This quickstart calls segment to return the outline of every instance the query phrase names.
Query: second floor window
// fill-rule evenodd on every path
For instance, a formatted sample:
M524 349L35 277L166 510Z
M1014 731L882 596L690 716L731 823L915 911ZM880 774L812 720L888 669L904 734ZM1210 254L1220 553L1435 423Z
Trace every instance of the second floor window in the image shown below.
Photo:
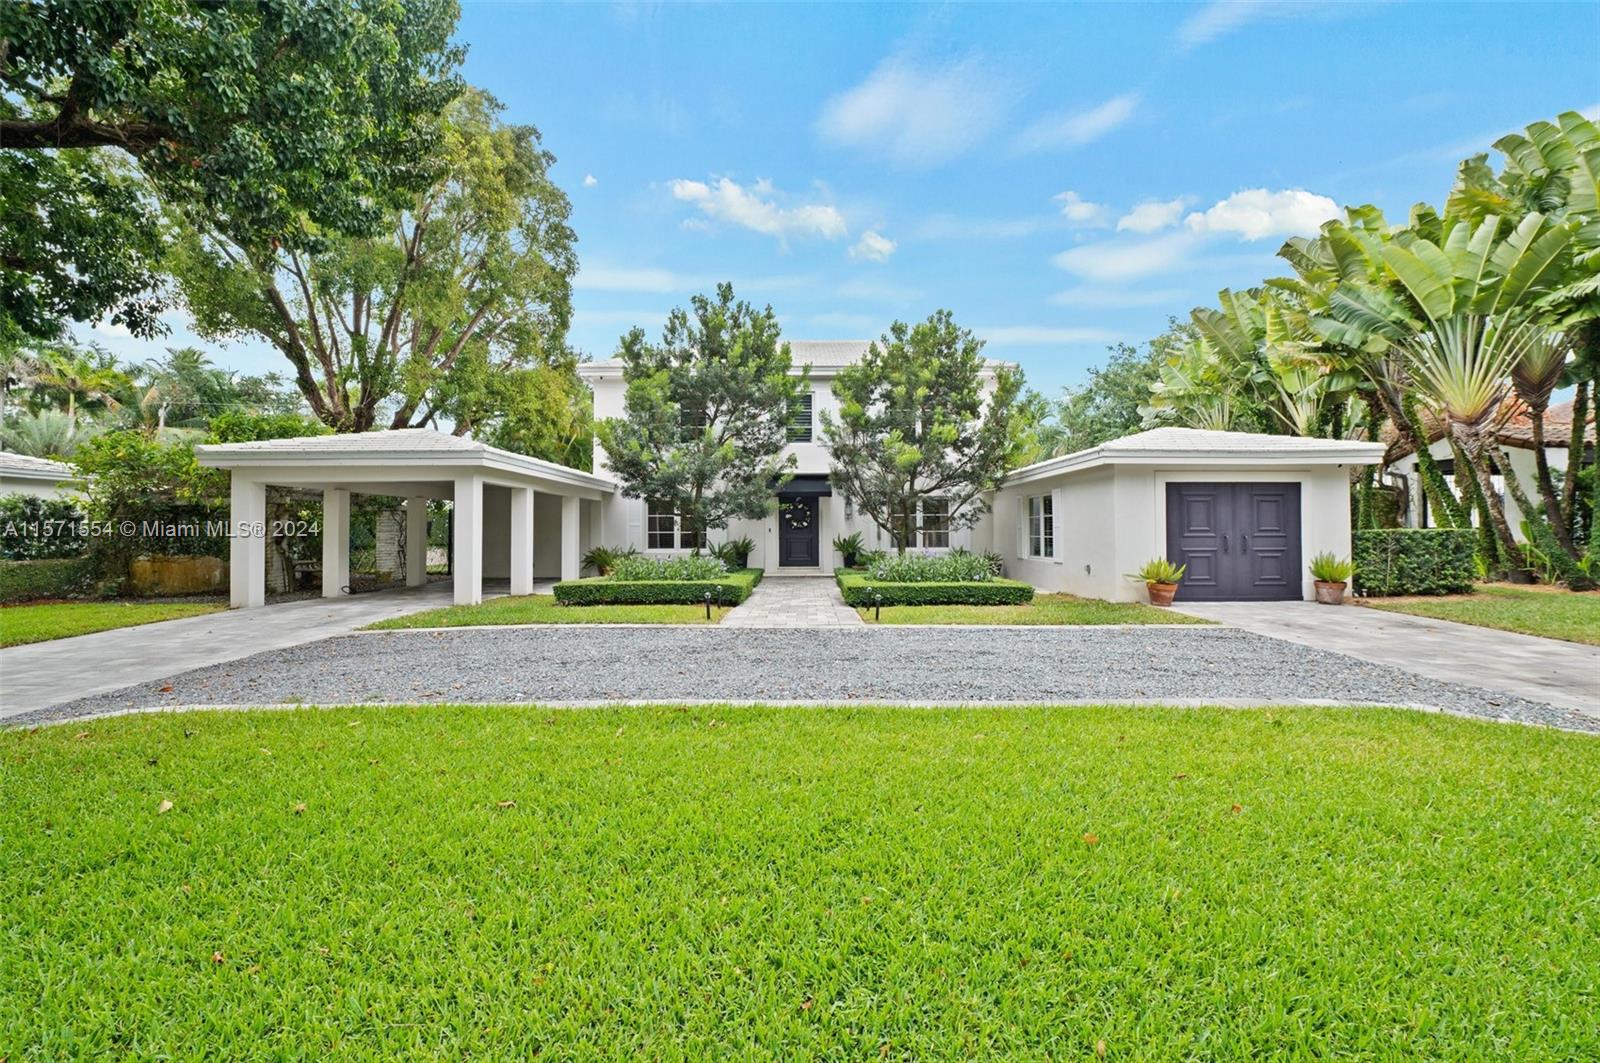
M949 507L947 498L928 498L921 501L921 516L920 545L924 548L948 548L950 544Z
M658 500L652 500L647 503L646 530L647 548L652 550L695 549L704 547L705 540L703 534L697 537L669 504Z
M788 411L787 441L791 443L808 443L813 441L813 396L809 392L796 398L790 405Z

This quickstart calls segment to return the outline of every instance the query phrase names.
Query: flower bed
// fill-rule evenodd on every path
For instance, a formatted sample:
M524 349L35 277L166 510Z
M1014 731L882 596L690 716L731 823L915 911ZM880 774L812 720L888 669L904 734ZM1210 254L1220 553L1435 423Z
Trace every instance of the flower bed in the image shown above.
M991 577L982 580L942 581L927 580L908 582L874 579L864 572L837 570L836 579L846 603L857 608L869 608L875 605L1016 605L1032 601L1035 589L1029 584L1020 581Z
M562 605L595 605L702 604L707 591L711 593L713 604L730 605L744 602L762 577L761 570L744 569L707 578L663 579L621 579L617 574L562 582L555 585L554 596Z

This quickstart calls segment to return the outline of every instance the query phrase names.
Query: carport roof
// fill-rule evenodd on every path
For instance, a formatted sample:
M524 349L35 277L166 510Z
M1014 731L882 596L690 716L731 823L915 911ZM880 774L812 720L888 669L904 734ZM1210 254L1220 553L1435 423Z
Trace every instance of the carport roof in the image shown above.
M1116 439L1082 451L1030 465L1009 474L1005 484L1011 485L1112 464L1254 466L1359 465L1374 464L1382 460L1385 445L1357 440L1328 439L1170 427L1163 427Z
M434 471L451 474L479 469L487 473L501 472L603 492L613 492L617 485L610 479L427 428L297 437L273 440L196 446L197 462L206 467L241 469L261 467L327 468L331 474L344 465L415 466L420 473Z

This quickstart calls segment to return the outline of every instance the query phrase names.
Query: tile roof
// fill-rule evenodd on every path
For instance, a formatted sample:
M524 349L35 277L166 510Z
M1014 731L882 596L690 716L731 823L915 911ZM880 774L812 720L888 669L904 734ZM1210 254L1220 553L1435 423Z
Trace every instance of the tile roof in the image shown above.
M344 453L353 450L384 453L435 453L482 452L492 448L466 437L455 436L430 428L412 428L351 434L330 434L205 446L206 451L254 453L260 452L294 454Z
M1499 416L1496 437L1499 444L1524 449L1532 449L1532 417L1526 405L1513 394L1504 399ZM1544 419L1545 447L1568 448L1572 437L1573 402L1548 406ZM1434 442L1444 437L1448 425L1443 419L1426 410L1419 410L1419 418L1430 442ZM1410 453L1412 448L1399 438L1392 423L1385 423L1380 438L1391 447L1389 460L1394 461ZM1585 441L1592 444L1596 439L1595 415L1592 409L1586 418Z
M1035 463L1008 474L1007 484L1024 483L1111 464L1169 464L1192 467L1219 466L1291 466L1345 464L1376 464L1383 453L1383 445L1357 440L1316 438L1171 427L1161 427L1112 440L1085 450Z

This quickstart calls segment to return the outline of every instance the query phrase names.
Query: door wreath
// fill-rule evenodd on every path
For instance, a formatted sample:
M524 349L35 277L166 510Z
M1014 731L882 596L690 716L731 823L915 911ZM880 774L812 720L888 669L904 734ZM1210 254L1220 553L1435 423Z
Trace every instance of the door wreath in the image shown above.
M813 519L813 513L811 507L795 503L785 503L783 507L786 526L790 529L795 531L804 530L811 526Z

